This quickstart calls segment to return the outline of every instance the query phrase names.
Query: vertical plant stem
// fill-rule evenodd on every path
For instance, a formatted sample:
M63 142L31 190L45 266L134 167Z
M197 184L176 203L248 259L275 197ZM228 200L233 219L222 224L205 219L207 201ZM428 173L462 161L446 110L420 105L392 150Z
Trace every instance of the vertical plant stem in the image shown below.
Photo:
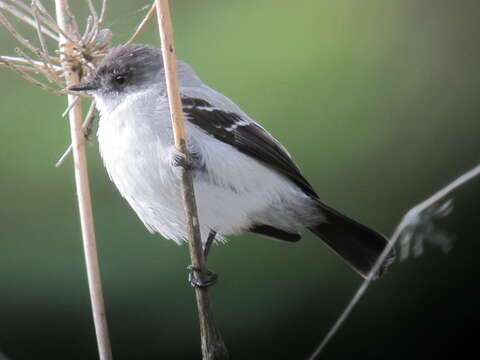
M79 101L69 110L69 118L71 134L75 179L84 249L88 281L99 354L101 360L112 360L112 355L107 325L96 245L91 201L87 168L87 162L84 144L85 140L82 127L82 115L81 102ZM68 34L68 38L72 38L72 20L69 13L67 0L55 0L55 4L57 23L62 31L59 35L59 49L62 56L62 64L67 86L73 85L79 82L81 66L74 59L74 43L62 34ZM76 96L68 94L68 101L69 105L76 101Z
M183 153L188 161L190 156L187 148L183 112L176 69L176 61L173 34L173 27L171 21L168 0L156 0L156 6L166 79L167 91L175 143L176 148ZM213 360L228 359L228 353L219 331L215 323L212 307L207 288L196 287L195 291L199 316L202 353L203 360ZM201 280L205 280L207 271L202 249L202 244L191 170L187 168L182 170L182 194L186 217L189 249L192 264L194 268L200 269L199 275Z

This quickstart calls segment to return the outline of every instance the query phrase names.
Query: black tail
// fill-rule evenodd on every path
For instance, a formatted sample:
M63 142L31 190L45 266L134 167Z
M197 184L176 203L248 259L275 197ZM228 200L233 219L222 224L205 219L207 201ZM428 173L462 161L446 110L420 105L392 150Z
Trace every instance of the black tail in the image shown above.
M322 214L326 217L325 221L316 226L309 228L309 230L319 237L331 248L345 260L359 273L364 277L368 276L376 261L387 245L388 241L384 236L377 232L340 213L324 204L320 204ZM378 272L377 276L381 276L384 270L393 262L395 255L393 250Z

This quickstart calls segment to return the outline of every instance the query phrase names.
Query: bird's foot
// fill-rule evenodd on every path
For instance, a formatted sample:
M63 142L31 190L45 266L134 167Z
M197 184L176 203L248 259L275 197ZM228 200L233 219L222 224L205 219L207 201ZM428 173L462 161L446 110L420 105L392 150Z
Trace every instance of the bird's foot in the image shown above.
M217 282L218 278L218 274L215 273L207 269L207 273L205 279L203 280L199 278L195 275L200 273L200 269L193 266L194 265L189 265L188 267L187 265L188 275L188 281L192 287L197 288L205 288L209 287L213 285Z
M172 158L172 162L173 166L182 168L185 170L191 170L193 167L193 162L190 157L180 151L176 150Z

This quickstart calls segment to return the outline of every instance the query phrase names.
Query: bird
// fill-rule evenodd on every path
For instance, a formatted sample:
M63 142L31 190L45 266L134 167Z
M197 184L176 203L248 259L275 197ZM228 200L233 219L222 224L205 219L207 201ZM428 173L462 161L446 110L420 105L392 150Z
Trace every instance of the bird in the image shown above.
M190 160L187 165L184 154L175 148L165 81L165 73L161 50L150 45L135 44L114 46L98 65L95 72L85 81L69 87L69 91L90 93L94 98L100 117L97 134L100 154L109 177L149 231L181 244L187 240L187 225L181 197L181 167L189 167L192 172L202 243L206 257L213 242L223 243L230 234L251 233L287 242L300 241L302 229L307 229L319 238L363 277L368 278L379 257L388 245L388 240L380 233L343 214L321 201L317 193L303 175L286 148L231 100L204 83L190 65L177 59L177 68ZM379 277L395 257L392 251L374 276ZM215 282L217 275L210 271L211 278L202 283L190 281L193 286L209 286Z

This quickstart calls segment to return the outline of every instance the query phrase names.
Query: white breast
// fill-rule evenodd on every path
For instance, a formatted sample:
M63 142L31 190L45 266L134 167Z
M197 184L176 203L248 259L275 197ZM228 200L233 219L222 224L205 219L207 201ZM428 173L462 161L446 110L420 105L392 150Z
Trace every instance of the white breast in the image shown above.
M129 95L112 111L108 113L108 105L99 101L101 116L98 132L99 147L104 164L111 179L115 184L121 194L128 202L151 232L160 232L163 236L179 241L182 236L183 210L181 202L179 178L170 165L172 146L172 137L170 121L168 114L168 104L156 94L154 105L151 101L153 94L146 92L133 95Z

